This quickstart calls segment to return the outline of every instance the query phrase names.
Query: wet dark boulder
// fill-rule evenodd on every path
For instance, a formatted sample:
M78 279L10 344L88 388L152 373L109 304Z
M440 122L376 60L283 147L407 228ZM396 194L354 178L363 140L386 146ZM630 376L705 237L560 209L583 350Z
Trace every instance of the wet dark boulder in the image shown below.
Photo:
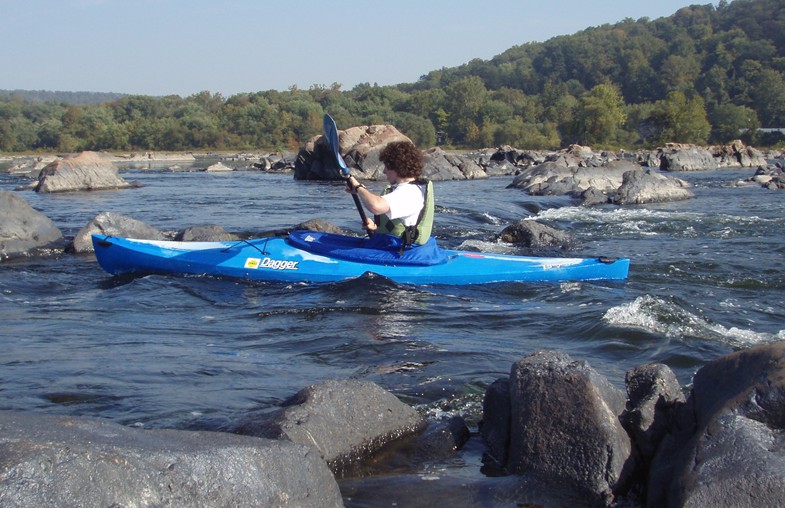
M584 362L574 361L565 353L542 351L532 354L513 364L509 382L509 439L504 467L508 472L520 475L533 475L566 484L571 489L583 493L589 503L608 503L628 489L634 467L630 439L618 419L625 407L625 395ZM502 408L500 415L483 413L483 435L496 435L494 447L497 460L505 454L498 450L505 429L491 429L489 425L504 425L506 411ZM504 401L504 397L496 393L493 408L497 410ZM497 384L495 392L503 388L503 384Z
M215 432L137 429L95 419L0 411L0 498L5 507L52 506L157 506L343 507L340 491L332 473L312 448L285 441L276 441Z
M276 411L249 415L232 430L240 434L287 440L314 447L335 473L360 462L391 442L424 430L427 422L416 410L402 402L391 393L368 381L352 380L348 381L326 381L307 387L283 403L281 408Z
M677 411L673 427L660 446L651 468L647 506L731 506L738 507L785 506L782 494L785 490L785 442L782 437L785 430L785 341L740 351L712 361L697 372L686 404Z
M568 250L574 247L578 243L576 237L570 233L538 222L533 220L522 220L510 225L503 229L499 236L499 240L509 243L522 246L531 249L547 249Z
M628 372L625 379L628 397L626 408L620 419L632 441L637 467L634 476L639 492L644 492L650 465L662 441L672 429L676 411L684 405L685 397L673 371L664 364L650 364L638 367Z
M66 243L61 232L50 219L40 212L32 208L24 199L14 192L8 191L0 191L0 246L0 260L17 257L61 252L65 247Z

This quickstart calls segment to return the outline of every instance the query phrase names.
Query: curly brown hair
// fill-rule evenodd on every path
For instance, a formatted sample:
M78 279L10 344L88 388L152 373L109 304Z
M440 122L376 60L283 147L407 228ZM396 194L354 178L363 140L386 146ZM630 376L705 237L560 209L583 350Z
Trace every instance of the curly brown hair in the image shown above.
M422 153L413 143L406 141L391 142L383 148L380 153L379 158L388 168L396 171L399 177L404 178L417 178L421 176L424 168L424 159Z

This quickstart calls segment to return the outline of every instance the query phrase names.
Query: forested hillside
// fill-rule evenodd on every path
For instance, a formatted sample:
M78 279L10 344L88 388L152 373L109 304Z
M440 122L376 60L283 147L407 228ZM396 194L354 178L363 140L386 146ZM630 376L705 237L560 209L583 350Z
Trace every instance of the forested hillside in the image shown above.
M43 103L48 102L61 102L73 105L78 105L99 104L116 100L125 95L117 93L58 91L34 90L0 90L0 100L11 100L16 99L31 102Z
M320 131L323 112L330 112L340 126L392 123L424 148L439 143L454 147L475 148L508 144L521 148L554 148L575 143L612 148L652 146L667 142L722 143L741 137L750 143L768 147L785 139L779 134L761 134L757 128L785 127L785 0L721 0L718 4L686 6L671 16L654 20L644 18L590 28L568 36L513 47L490 60L474 60L459 67L434 70L417 82L383 87L364 83L344 92L339 84L313 86L309 90L263 91L240 94L225 98L207 91L188 97L127 96L98 104L76 104L65 101L33 102L20 97L0 94L0 150L8 152L35 150L75 151L79 150L296 149Z

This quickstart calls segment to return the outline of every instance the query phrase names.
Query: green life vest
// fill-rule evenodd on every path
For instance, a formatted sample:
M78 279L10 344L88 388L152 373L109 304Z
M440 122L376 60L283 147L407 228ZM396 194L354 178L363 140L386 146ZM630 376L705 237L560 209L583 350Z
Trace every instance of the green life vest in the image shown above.
M377 231L402 238L404 246L408 246L414 243L421 245L427 242L430 237L432 231L434 215L434 206L433 187L432 182L424 178L421 178L410 183L417 185L420 189L424 190L424 205L420 212L416 225L405 227L402 219L390 219L384 214L375 216L375 221L378 227ZM383 190L382 195L388 194L393 190L393 186L388 186Z

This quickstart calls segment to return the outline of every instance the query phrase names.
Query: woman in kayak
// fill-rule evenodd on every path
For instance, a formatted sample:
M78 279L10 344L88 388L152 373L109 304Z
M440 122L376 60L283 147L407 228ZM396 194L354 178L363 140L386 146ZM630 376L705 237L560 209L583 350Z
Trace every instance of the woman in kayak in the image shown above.
M369 231L393 235L402 239L404 246L415 244L421 245L426 243L430 237L433 223L434 207L432 183L423 177L424 161L421 151L411 142L403 141L390 143L381 150L379 158L384 165L384 172L389 184L380 195L373 193L351 175L347 181L347 192L358 195L366 209L375 215L374 219L369 218L363 226Z

